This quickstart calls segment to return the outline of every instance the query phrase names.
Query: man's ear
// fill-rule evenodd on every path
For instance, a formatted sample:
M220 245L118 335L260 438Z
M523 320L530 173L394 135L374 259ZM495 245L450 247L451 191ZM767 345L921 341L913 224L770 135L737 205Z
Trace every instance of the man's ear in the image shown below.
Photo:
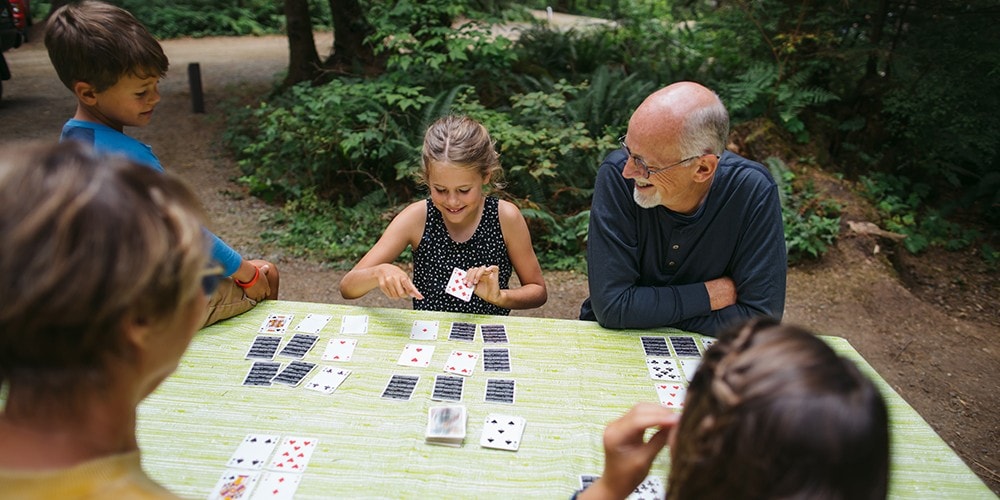
M694 180L697 182L705 182L709 181L713 178L718 164L719 158L713 154L705 154L699 158L694 174Z
M145 318L130 314L122 320L122 329L126 344L137 352L139 352L145 349L151 332L151 323Z
M86 106L92 106L96 104L97 96L98 93L96 87L87 82L81 81L76 81L73 85L73 91L78 100Z

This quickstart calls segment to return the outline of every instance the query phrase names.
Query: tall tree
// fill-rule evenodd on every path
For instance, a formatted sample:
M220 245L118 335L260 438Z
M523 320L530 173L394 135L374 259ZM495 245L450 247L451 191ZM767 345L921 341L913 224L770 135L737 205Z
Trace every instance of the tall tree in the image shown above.
M374 33L374 29L368 21L358 0L328 0L334 28L333 51L323 66L337 71L357 73L384 69L384 59L376 56L373 45L365 40Z
M320 60L315 46L308 0L284 0L284 10L289 47L289 66L287 74L282 86L287 87L303 81L313 81L321 72Z

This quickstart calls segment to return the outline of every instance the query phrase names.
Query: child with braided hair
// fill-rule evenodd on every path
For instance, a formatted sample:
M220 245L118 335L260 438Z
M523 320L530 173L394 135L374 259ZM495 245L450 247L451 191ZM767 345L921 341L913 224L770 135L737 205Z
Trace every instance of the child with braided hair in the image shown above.
M669 442L671 463L667 499L779 498L860 499L886 498L889 462L889 440L886 405L877 389L851 362L837 355L826 343L803 329L782 325L771 319L757 319L725 334L708 350L689 387L681 415L653 403L640 403L608 426L604 434L606 464L602 477L577 497L581 499L625 498L646 476L658 452ZM659 428L647 442L642 439L647 428Z

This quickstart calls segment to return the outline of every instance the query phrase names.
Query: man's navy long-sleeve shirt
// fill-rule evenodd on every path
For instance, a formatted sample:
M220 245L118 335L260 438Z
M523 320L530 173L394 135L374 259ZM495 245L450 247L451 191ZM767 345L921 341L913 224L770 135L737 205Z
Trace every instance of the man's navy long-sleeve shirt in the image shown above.
M580 320L596 320L606 328L651 328L667 326L712 335L734 323L756 316L782 317L785 299L787 258L778 188L772 177L762 165L727 151L721 157L706 200L693 215L682 215L662 207L642 208L633 201L633 181L620 175L628 156L621 149L608 156L599 169L591 209L587 251L590 297L582 304ZM737 304L711 312L710 301L704 282L728 275L736 285Z

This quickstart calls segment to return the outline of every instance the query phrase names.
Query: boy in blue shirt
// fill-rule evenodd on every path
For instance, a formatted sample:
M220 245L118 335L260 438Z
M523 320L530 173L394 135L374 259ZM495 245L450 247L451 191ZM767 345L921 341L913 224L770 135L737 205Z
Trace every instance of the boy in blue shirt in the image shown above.
M160 45L137 19L121 8L98 1L86 0L61 7L51 15L46 32L45 43L52 63L61 80L76 96L78 105L75 116L64 125L60 140L76 140L86 143L101 152L122 154L137 162L162 172L163 168L150 147L123 133L125 126L140 127L148 124L159 101L158 82L166 74L169 62ZM226 278L210 300L204 326L242 313L254 307L260 300L277 298L279 279L277 268L271 263L263 260L247 260L212 233L212 257L223 267Z

